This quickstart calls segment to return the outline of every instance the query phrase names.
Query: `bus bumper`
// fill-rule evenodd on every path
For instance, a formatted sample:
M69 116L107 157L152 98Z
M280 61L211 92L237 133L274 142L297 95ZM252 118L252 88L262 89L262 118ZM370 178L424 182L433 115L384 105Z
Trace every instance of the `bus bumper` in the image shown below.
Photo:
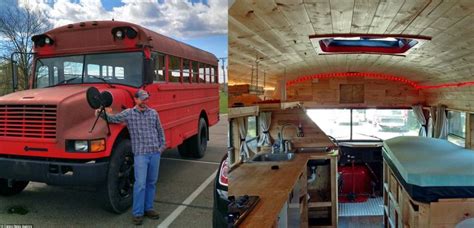
M56 185L64 185L89 186L96 185L106 180L109 162L83 163L58 162L52 161L46 161L26 159L8 158L4 158L0 157L0 178L40 182Z

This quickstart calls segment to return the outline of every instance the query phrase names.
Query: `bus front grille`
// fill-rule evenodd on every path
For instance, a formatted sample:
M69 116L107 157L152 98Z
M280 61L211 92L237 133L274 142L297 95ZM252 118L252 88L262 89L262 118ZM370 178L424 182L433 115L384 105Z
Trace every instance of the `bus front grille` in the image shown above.
M52 139L56 138L56 129L57 105L0 105L0 136L12 137L35 138L43 138Z

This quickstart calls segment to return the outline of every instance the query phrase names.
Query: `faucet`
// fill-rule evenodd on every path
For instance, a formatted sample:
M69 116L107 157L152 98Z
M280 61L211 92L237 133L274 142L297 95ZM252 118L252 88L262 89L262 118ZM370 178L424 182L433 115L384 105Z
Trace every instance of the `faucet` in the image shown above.
M301 137L303 134L302 127L300 123L299 126L296 126L290 123L286 123L281 126L280 131L278 135L278 138L280 146L280 153L287 153L290 148L289 147L291 146L291 142L287 140L285 144L284 135L284 129L286 126L290 126L295 127L295 128L297 131L297 137Z

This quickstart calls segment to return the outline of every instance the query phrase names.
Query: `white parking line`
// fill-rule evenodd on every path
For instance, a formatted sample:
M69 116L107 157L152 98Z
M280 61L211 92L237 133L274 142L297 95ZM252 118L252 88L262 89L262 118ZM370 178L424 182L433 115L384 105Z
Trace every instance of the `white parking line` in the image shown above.
M161 223L156 227L160 228L164 228L167 227L188 207L184 205L187 205L188 205L192 203L197 196L199 196L202 191L213 181L218 170L216 170L190 195L182 202L183 205L182 205L177 208Z
M179 161L192 162L196 163L211 164L219 165L221 163L215 162L202 161L192 160L181 159L171 158L166 158L162 157L161 160L170 160Z

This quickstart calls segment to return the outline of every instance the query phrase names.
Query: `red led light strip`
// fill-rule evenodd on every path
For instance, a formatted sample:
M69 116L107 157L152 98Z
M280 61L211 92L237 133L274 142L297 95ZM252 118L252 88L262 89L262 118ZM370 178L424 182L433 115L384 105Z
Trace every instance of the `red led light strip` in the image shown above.
M396 81L407 84L418 90L425 89L434 89L452 87L457 87L470 86L474 85L474 81L463 82L457 83L449 83L437 85L429 85L425 86L423 85L419 85L415 82L404 78L387 74L366 72L365 73L355 72L348 72L344 73L324 73L306 76L302 76L292 80L287 81L286 86L289 87L302 82L315 79L343 78L346 77L361 77L392 81Z

